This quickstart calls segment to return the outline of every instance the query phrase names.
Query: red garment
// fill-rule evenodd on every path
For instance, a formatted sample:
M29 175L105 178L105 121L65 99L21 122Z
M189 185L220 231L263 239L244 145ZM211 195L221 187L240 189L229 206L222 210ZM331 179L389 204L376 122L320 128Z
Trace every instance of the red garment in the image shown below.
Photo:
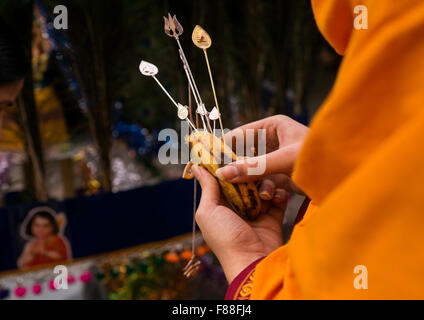
M37 265L47 264L55 262L62 261L69 259L67 246L64 240L58 235L51 236L46 242L45 247L45 251L53 251L59 254L61 258L55 259L48 256L38 253L34 257L32 261L28 265L28 267L39 266Z

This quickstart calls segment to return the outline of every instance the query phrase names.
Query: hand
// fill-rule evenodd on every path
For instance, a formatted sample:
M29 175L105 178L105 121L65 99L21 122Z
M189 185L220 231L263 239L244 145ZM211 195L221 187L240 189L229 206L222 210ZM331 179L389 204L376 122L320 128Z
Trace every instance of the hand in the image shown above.
M202 232L204 238L221 263L227 279L229 283L245 268L251 263L260 258L266 256L278 248L282 245L282 223L287 201L287 194L284 190L280 189L279 197L274 197L273 201L262 201L262 214L253 222L245 221L229 208L223 205L218 184L214 177L206 170L198 166L193 166L192 171L202 187L202 194L200 204L196 213L196 220Z
M291 177L295 161L309 129L305 126L288 117L282 115L278 115L244 125L227 133L224 137L227 144L229 145L242 135L245 140L247 129L253 129L257 136L259 128L266 130L266 154L251 158L248 162L244 159L229 164L217 170L216 173L219 178L232 183L238 183L259 180L264 177L272 175L276 175L271 181L278 180L278 184L282 186L287 192L304 193L292 182ZM248 173L248 168L252 167L252 163L265 163L265 171L259 175L253 175Z
M39 240L35 240L32 244L31 247L31 251L33 255L39 254L43 254L44 250L44 244L43 242Z

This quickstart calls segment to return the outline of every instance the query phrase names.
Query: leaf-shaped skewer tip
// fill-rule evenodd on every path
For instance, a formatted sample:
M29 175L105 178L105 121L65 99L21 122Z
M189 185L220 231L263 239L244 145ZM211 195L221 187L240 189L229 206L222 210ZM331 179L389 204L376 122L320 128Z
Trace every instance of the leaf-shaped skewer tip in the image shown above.
M192 36L192 40L195 45L199 48L203 50L204 53L209 75L214 98L221 130L223 133L223 126L222 121L219 110L219 107L216 95L214 83L207 53L207 49L212 45L212 40L208 33L201 27L198 25L196 25L193 31Z
M142 60L139 66L140 71L143 75L152 77L157 83L176 107L178 108L178 105L161 83L156 77L156 76L159 71L157 67L153 64L146 61Z
M202 49L207 49L212 45L212 41L210 36L209 35L203 28L198 25L196 25L193 31L192 36L192 40L194 44L198 47Z
M139 69L142 74L146 76L155 76L159 71L157 67L153 64L146 61L142 60L139 66Z
M139 69L142 74L146 76L150 76L156 81L159 86L172 102L177 108L178 110L178 115L181 120L186 120L193 129L197 132L197 129L193 124L188 118L188 111L187 107L183 106L175 101L165 88L161 83L156 77L156 75L159 71L157 67L151 63L142 60L139 66Z

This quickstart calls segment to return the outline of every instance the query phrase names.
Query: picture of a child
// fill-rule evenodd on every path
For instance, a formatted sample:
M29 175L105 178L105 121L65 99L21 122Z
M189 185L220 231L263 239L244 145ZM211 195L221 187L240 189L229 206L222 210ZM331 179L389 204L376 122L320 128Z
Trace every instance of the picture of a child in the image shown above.
M65 237L60 234L60 226L64 226L64 215L57 215L52 209L45 207L37 208L30 211L21 228L21 235L25 238L30 240L25 245L24 249L17 263L19 268L23 269L39 265L68 260L70 259L69 246Z

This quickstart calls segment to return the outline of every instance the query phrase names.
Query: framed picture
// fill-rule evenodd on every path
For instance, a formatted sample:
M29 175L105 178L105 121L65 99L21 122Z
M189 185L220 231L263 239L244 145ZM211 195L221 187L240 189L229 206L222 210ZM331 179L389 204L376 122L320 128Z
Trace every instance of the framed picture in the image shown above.
M17 260L17 264L20 269L25 269L41 265L67 261L71 259L71 249L68 239L64 236L64 232L66 225L66 217L64 213L57 213L49 207L43 206L34 208L29 211L20 227L20 236L26 241L22 252Z

